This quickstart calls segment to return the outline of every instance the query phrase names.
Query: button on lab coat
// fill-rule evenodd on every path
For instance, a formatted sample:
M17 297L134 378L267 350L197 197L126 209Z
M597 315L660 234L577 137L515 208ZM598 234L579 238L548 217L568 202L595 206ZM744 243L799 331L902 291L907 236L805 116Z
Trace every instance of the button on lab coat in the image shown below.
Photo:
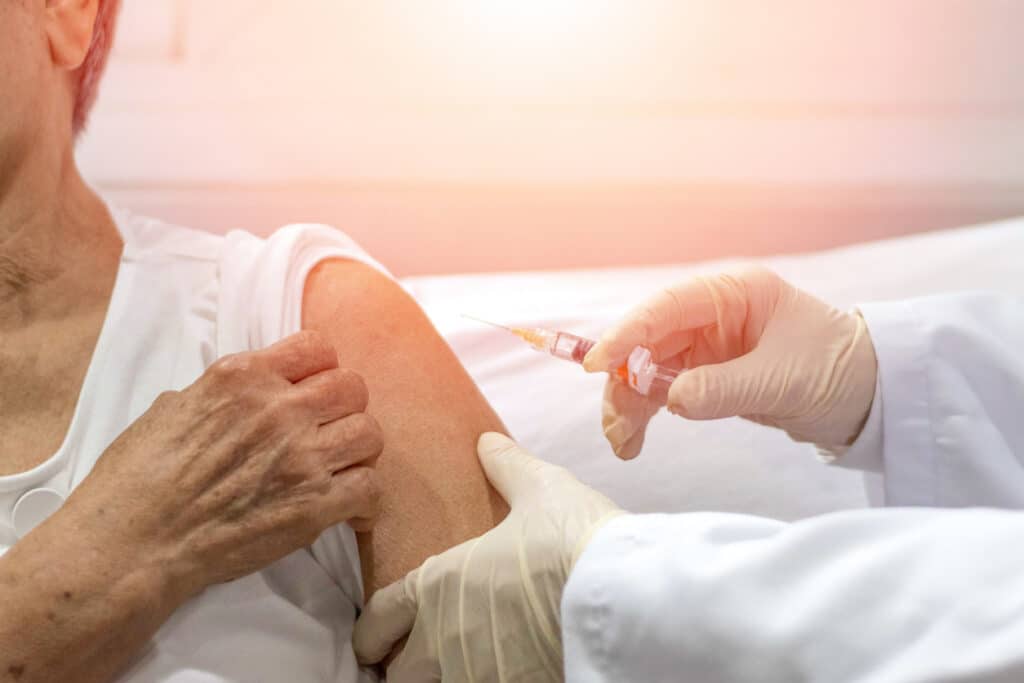
M836 513L791 523L733 514L623 515L600 530L581 557L564 592L562 606L566 677L570 683L654 681L859 682L1024 681L1024 511L1024 452L1024 299L978 293L861 306L879 358L878 389L862 435L836 463L864 470L887 508Z

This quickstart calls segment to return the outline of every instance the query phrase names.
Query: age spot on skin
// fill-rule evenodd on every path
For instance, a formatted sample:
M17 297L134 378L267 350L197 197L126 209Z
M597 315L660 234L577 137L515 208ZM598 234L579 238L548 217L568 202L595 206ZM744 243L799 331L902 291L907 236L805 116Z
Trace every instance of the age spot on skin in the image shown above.
M10 676L13 680L20 680L25 671L25 665L10 665L7 671Z
M73 596L72 592L68 591L64 591L63 596L65 600L70 600Z

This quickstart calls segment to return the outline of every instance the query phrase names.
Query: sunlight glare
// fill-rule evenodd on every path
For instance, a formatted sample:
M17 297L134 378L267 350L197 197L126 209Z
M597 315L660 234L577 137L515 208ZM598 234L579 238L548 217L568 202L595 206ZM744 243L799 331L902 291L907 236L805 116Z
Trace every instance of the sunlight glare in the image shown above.
M478 23L478 27L488 33L538 38L543 37L561 37L572 33L580 24L587 23L605 10L605 3L601 0L471 0L464 5Z

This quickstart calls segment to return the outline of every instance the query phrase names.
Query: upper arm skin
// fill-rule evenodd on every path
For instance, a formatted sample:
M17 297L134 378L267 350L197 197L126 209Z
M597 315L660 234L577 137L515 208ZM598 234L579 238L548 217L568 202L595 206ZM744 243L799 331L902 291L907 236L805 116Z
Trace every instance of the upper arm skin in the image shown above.
M476 455L477 438L482 432L506 430L455 356L411 297L396 283L373 268L355 261L329 260L318 265L308 277L303 298L303 328L320 332L336 347L340 364L363 375L371 395L368 412L379 421L385 435L385 448L376 466L383 493L383 512L373 532L358 535L366 599L377 589L397 580L428 557L493 528L506 514L508 507L488 483Z

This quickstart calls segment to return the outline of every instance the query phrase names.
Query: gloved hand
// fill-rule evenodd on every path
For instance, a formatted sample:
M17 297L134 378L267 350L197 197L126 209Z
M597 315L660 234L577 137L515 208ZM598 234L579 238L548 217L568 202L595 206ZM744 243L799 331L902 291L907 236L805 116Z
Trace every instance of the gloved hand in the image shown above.
M621 367L635 346L650 348L655 361L684 370L668 390L667 407L673 413L693 420L740 416L785 430L793 439L835 449L849 444L857 437L867 417L874 395L877 361L867 328L860 315L838 310L796 288L764 268L753 268L730 274L700 278L666 289L630 313L621 323L606 332L584 361L587 371L606 371ZM605 434L619 458L631 459L640 453L647 424L667 397L642 397L613 376L606 387L602 416Z
M539 683L562 680L560 602L563 588L575 563L597 528L623 512L610 500L579 482L567 470L538 460L503 435L488 433L479 438L479 458L489 480L507 501L512 511L499 525L487 533L429 559L402 580L375 593L355 626L354 645L358 660L365 665L381 662L404 635L409 634L408 642L386 671L388 683L495 681Z

